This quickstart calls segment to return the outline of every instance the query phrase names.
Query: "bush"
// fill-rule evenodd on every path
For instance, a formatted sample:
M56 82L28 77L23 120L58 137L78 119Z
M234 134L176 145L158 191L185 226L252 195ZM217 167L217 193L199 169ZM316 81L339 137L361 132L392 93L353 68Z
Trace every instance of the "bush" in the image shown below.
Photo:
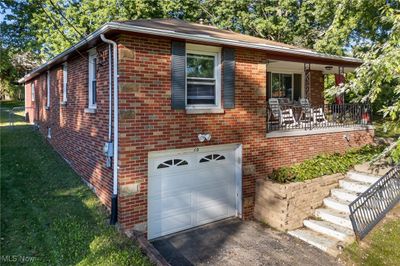
M330 155L326 154L319 155L313 158L292 166L275 169L269 177L271 179L281 183L295 182L299 182L315 178L320 176L346 172L355 165L369 161L376 155L382 152L385 146L379 146L367 145L359 149L353 149L343 154L335 153Z

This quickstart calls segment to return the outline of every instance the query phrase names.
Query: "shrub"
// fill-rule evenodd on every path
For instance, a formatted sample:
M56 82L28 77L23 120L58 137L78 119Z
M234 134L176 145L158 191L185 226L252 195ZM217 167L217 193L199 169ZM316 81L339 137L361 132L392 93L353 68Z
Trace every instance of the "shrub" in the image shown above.
M336 153L332 154L322 154L298 164L288 167L284 167L274 170L269 177L273 180L281 183L296 182L312 179L320 176L338 173L346 173L352 166L371 160L376 155L382 152L385 146L379 146L367 145L359 149L352 149L343 154Z

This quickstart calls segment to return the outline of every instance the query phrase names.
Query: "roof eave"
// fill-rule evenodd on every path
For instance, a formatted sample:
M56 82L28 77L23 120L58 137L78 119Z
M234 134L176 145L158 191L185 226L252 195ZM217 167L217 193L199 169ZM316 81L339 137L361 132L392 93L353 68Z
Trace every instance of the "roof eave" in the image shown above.
M318 59L341 61L341 62L351 64L358 65L363 63L363 61L359 59L350 57L344 57L320 53L308 50L296 50L291 48L262 44L258 44L220 38L216 38L208 35L193 35L185 33L182 33L170 30L164 30L153 28L149 28L115 22L110 22L105 24L97 30L85 38L50 60L44 64L35 69L30 73L17 81L20 83L24 83L45 69L52 65L56 61L78 49L99 36L112 30L116 30L139 33L187 40L192 41L218 44L246 48L262 50L270 52L274 52L283 53L295 56L303 56Z
M41 72L60 59L68 55L74 51L80 48L96 38L102 34L108 32L110 29L108 22L101 27L77 43L56 56L51 59L45 63L34 69L28 74L26 75L22 78L18 80L18 83L24 83L30 79L36 74Z

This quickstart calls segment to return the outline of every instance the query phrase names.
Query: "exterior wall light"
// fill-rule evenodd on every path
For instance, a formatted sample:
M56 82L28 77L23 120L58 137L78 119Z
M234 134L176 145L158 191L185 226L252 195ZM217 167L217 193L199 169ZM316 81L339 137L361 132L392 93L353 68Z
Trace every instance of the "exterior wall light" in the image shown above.
M200 134L199 133L198 138L200 142L209 141L211 140L211 134L207 134L209 133L205 134Z

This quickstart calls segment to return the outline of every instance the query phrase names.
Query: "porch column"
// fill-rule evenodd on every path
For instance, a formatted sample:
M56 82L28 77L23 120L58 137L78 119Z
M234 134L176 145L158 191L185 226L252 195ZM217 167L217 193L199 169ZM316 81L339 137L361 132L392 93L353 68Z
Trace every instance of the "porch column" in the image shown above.
M304 63L305 82L305 87L304 85L305 91L305 98L309 100L310 100L311 81L311 70L310 63Z

